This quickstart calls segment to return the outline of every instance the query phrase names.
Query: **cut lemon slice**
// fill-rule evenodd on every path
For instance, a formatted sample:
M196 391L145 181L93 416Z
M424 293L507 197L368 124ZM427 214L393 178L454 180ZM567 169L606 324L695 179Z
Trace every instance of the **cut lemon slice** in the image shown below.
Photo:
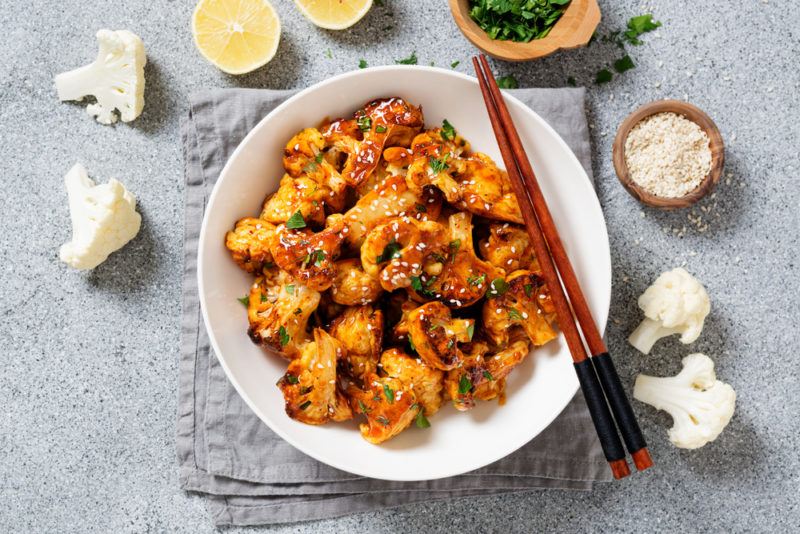
M318 27L334 30L340 30L350 27L360 20L371 8L373 0L295 0L295 3L303 15Z
M192 31L195 43L202 56L223 71L230 74L243 74L261 67L273 58L278 48L281 28L278 16L272 5L266 0L200 0L195 9L192 20Z

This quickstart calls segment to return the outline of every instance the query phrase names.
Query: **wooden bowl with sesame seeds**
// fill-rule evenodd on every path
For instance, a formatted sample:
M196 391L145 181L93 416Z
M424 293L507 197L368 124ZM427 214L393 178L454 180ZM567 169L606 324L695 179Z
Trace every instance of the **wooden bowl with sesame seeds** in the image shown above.
M666 210L684 208L692 205L711 192L720 179L724 163L724 144L718 128L708 115L694 105L679 100L660 100L643 105L628 116L619 127L613 145L613 162L619 181L631 195L643 204ZM628 136L633 128L642 121L657 114L672 112L697 124L708 136L711 155L711 165L709 171L697 186L685 195L674 197L658 196L647 190L632 179L626 159L625 147Z

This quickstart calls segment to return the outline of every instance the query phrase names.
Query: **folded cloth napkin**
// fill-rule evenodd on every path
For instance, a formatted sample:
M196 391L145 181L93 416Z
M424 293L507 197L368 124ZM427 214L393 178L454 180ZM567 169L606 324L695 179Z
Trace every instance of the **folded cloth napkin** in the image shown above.
M594 481L609 480L609 472L580 392L546 430L515 453L482 469L452 478L420 482L392 482L361 477L329 467L301 453L276 435L254 415L230 384L213 352L201 317L196 280L198 238L206 201L227 159L245 135L275 107L294 93L287 91L232 89L201 92L190 97L190 111L182 123L186 189L182 327L177 435L181 488L207 495L208 508L216 525L250 525L284 523L327 518L424 501L546 488L590 489ZM584 109L584 89L520 89L511 92L532 108L560 133L591 177L590 147Z

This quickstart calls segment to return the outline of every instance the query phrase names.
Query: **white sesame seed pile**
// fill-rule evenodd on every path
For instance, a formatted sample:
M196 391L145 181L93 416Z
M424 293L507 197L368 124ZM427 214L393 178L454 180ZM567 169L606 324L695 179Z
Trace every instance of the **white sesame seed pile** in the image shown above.
M625 161L632 180L648 192L656 196L666 198L676 198L684 196L697 188L711 169L711 153L708 136L696 123L676 113L665 112L653 115L637 123L630 131L625 142Z

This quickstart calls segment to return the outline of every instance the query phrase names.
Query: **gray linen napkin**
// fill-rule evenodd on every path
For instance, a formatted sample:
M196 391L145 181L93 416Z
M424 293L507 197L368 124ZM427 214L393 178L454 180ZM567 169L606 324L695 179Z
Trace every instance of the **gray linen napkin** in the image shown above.
M208 507L216 525L250 525L283 523L328 518L417 502L545 488L590 489L593 482L611 479L580 391L550 427L520 450L485 468L453 478L422 482L392 482L361 477L329 467L301 453L276 435L251 412L227 379L213 352L201 317L196 282L196 256L200 227L207 199L227 159L244 136L258 121L294 92L288 91L229 89L202 92L191 96L189 114L182 122L186 191L182 328L177 435L181 488L208 495ZM584 110L584 89L524 89L511 92L547 120L567 142L591 177L590 146Z

